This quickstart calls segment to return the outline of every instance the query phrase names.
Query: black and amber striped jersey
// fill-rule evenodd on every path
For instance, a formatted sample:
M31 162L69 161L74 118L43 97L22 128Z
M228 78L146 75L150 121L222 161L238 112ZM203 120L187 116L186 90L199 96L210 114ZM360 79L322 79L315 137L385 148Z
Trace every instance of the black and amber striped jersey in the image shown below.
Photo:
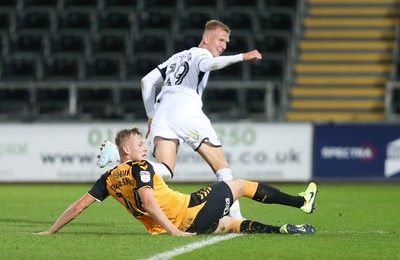
M164 233L167 231L154 221L144 209L138 192L142 187L149 187L153 189L156 201L170 221L177 227L180 227L185 218L190 199L190 196L173 190L169 188L161 177L155 172L151 163L146 160L141 161L129 161L114 168L103 174L95 183L92 188L88 193L98 201L102 201L110 195L120 202L129 212L145 226L151 234L157 234Z

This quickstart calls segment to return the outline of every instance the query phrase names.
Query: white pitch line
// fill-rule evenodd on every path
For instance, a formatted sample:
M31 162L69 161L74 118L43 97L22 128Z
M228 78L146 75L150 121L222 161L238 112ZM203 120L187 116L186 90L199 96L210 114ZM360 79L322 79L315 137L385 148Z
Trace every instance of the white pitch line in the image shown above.
M190 252L203 247L210 245L239 236L241 236L241 234L229 234L225 235L221 235L213 237L209 239L197 242L180 247L163 253L157 254L146 259L149 260L161 260L171 259L171 258L185 253Z
M332 231L327 230L323 231L317 231L317 233L322 233L333 234L337 233L335 234L389 234L392 232L386 231L377 230L365 231L354 231L348 230L336 231Z

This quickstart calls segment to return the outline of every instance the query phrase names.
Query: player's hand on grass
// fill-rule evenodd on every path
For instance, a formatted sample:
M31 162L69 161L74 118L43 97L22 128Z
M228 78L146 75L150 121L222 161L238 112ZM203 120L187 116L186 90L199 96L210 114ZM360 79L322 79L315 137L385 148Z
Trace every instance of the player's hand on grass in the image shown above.
M195 233L185 232L177 229L177 230L171 233L172 236L193 236L197 234Z
M48 231L37 232L33 234L40 235L47 235L54 234L52 233L47 230Z
M262 55L257 51L259 50L254 50L243 54L243 59L244 61L251 60L258 60L262 59Z

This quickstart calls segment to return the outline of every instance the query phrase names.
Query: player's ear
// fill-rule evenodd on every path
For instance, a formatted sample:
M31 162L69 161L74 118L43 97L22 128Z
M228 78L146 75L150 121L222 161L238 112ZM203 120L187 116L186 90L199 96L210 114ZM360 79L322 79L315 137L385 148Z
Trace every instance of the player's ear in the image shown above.
M209 37L208 34L204 34L203 37L203 43L207 45L208 45L209 41Z
M126 154L130 154L130 150L128 146L124 145L122 148L124 153Z

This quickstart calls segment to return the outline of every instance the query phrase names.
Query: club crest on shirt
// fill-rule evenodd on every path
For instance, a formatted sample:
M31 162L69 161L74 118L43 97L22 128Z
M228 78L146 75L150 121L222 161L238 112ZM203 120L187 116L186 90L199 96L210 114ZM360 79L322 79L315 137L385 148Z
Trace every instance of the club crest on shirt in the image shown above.
M146 183L150 181L151 179L151 175L149 171L140 171L140 178L143 183Z

